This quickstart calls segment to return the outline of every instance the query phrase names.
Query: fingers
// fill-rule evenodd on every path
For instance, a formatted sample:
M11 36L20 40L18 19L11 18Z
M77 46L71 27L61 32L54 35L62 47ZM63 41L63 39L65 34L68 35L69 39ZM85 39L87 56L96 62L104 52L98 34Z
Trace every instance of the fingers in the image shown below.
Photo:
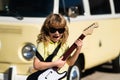
M60 68L62 68L65 64L67 62L62 60L63 56L61 58L57 60L57 67Z
M75 42L75 43L78 47L82 46L82 40L81 39L77 39Z

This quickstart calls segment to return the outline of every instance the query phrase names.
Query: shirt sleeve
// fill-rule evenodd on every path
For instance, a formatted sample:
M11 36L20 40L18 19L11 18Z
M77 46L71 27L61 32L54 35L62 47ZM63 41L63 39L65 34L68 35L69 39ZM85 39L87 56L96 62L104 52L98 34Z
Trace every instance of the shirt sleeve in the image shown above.
M42 42L38 44L37 49L39 53L43 58L44 60L44 42L43 44Z

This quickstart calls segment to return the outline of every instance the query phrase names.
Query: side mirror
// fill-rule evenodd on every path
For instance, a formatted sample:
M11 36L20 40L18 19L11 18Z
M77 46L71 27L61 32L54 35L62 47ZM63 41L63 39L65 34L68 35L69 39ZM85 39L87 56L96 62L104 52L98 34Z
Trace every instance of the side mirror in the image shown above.
M68 16L74 18L78 16L79 12L79 10L77 6L72 6L74 7L70 7L68 10Z

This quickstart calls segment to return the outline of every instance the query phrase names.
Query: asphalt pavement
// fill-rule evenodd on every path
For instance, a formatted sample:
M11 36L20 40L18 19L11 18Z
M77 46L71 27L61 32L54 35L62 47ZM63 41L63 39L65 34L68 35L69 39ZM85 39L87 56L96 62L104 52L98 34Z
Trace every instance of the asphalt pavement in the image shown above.
M84 75L81 80L120 80L120 73L117 73L113 72L112 67L111 65L104 65L97 67L86 71L84 74Z
M81 79L82 80L120 80L120 73L113 73L101 72L97 71L93 73L86 76Z

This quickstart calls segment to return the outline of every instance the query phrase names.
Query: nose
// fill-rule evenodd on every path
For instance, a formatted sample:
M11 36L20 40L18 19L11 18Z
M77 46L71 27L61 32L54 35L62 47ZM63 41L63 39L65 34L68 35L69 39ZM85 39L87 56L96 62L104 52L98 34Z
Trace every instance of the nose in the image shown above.
M57 32L56 30L55 34L59 34L58 30Z

